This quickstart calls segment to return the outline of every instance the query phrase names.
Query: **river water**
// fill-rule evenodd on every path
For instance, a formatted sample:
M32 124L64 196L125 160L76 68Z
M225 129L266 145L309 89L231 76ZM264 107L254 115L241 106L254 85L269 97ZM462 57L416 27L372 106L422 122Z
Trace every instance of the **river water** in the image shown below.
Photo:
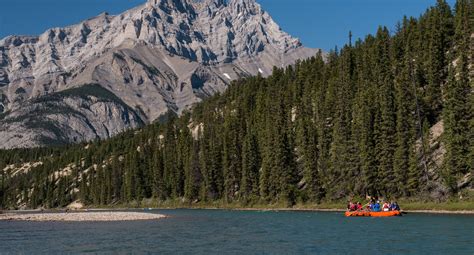
M474 254L474 216L460 215L407 214L402 217L386 218L345 218L342 213L324 212L269 212L247 211L205 210L154 210L149 213L161 213L171 217L155 221L123 222L106 222L102 223L92 222L69 223L59 222L0 222L0 254L57 254L94 253L172 254Z

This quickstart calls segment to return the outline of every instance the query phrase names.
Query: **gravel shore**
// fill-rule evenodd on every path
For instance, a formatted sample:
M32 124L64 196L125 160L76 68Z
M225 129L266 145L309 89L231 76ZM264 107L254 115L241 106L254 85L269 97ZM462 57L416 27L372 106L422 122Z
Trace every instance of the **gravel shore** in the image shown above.
M13 213L0 214L0 221L4 220L17 221L35 221L39 222L50 221L76 222L93 221L101 222L120 221L128 221L151 220L156 220L161 219L167 217L161 214L157 214L134 212L69 212L67 213L35 213L31 214Z

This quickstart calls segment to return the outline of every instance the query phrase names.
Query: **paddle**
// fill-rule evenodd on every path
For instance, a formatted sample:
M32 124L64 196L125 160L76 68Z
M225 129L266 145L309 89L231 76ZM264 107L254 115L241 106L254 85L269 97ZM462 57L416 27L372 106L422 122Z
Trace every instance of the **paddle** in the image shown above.
M370 203L369 201L368 203L363 206L364 207L368 206Z

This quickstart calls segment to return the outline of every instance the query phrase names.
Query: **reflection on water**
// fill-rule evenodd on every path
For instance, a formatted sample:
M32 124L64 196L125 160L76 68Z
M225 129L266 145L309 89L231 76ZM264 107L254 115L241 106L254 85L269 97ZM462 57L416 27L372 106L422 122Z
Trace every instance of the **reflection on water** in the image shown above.
M388 218L346 218L340 213L314 212L244 212L217 210L159 210L151 212L165 214L170 218L154 221L89 223L85 222L76 223L28 222L0 222L0 253L23 253L28 254L48 253L111 253L210 254L321 254L358 254L402 254L410 253L427 254L474 254L474 216L408 214L402 217Z

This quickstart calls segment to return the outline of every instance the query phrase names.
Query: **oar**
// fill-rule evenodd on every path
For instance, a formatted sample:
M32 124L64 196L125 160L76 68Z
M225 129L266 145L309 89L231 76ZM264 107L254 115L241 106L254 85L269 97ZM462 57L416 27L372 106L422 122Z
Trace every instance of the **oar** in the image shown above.
M366 208L370 203L371 202L368 203L363 206L363 210L366 210Z

